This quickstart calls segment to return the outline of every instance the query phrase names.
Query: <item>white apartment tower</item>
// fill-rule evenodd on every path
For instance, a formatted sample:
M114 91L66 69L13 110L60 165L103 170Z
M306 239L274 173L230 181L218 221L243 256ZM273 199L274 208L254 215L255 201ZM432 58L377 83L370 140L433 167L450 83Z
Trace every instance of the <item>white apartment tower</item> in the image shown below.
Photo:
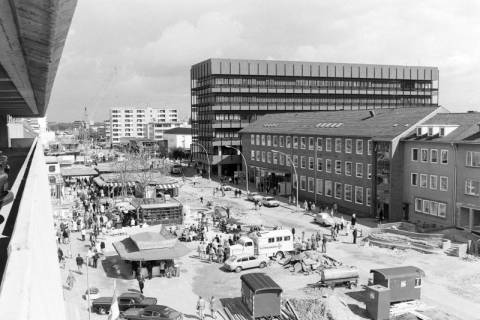
M157 140L163 140L163 131L180 126L178 119L178 111L175 109L167 109L144 107L116 107L110 109L111 133L111 140L112 144L117 144L121 142L121 138L141 138Z

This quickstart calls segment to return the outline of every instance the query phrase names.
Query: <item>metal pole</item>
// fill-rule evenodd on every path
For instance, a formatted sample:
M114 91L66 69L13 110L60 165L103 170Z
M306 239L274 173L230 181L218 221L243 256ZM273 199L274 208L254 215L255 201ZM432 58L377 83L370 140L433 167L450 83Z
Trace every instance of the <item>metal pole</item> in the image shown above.
M89 279L89 271L88 273L89 265L89 258L87 255L86 260L87 264L86 266L87 272L86 270L87 287L87 291L88 315L88 319L90 320L91 318L91 314L90 297Z
M196 142L192 142L192 144L195 144L201 147L205 153L206 154L208 169L208 176L209 180L211 180L211 176L210 172L211 168L209 159L208 152L207 152L205 147L201 144Z
M272 152L281 154L285 155L286 159L286 161L290 161L290 163L293 168L295 174L296 180L296 205L297 211L299 208L299 197L298 199L299 193L299 185L298 176L295 165L294 166L293 162L289 156L289 155L280 151L274 150L272 150Z
M246 159L241 151L237 148L230 146L226 146L227 148L231 148L235 150L240 154L242 158L245 163L246 179L246 188L247 194L249 193L248 180L248 167Z

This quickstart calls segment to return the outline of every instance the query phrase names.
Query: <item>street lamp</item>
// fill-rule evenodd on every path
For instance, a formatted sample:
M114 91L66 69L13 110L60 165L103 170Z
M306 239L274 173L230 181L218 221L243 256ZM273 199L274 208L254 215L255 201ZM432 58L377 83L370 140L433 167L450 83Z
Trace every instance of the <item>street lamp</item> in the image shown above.
M208 167L208 177L211 182L210 170L211 166L210 165L209 156L207 151L205 147L201 144L196 142L193 142L191 143L199 146L202 148L206 155Z
M299 185L298 176L295 165L289 156L289 155L283 152L275 150L270 150L274 153L278 153L284 155L285 155L287 161L290 161L291 166L292 165L296 178L296 205L298 211L299 205L299 197L298 199L299 193Z
M248 184L249 184L248 175L248 169L247 162L243 154L238 148L231 146L225 146L226 148L230 148L235 150L240 154L242 158L245 163L246 184L246 188L247 194L249 193L249 189Z

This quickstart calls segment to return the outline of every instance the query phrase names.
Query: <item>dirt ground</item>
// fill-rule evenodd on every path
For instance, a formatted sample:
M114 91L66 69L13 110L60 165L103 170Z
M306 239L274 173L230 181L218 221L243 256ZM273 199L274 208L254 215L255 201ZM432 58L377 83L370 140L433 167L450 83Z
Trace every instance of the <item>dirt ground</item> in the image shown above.
M471 320L480 319L480 263L476 261L464 261L458 258L441 255L427 255L412 251L400 251L363 246L361 241L357 245L352 244L351 236L340 236L339 242L328 242L327 250L329 255L345 264L357 266L360 271L360 284L367 284L370 269L403 265L414 265L424 270L426 274L422 289L422 302L431 308L424 313L434 319L460 319ZM240 296L240 274L224 272L219 264L210 264L199 260L196 251L196 243L187 243L193 252L179 260L181 275L176 278L154 278L146 282L144 292L146 296L156 297L159 304L167 305L185 313L186 318L196 319L195 306L199 295L206 297L231 298ZM204 179L198 179L195 187L190 178L180 189L178 200L192 208L203 208L199 198L203 195L204 201L212 200L216 204L229 206L233 216L243 223L270 226L295 227L297 236L303 231L308 236L313 232L329 233L329 231L313 223L313 218L303 212L295 212L294 207L286 205L276 208L262 208L258 211L253 209L253 203L246 201L244 194L242 198L235 198L232 192L226 192L225 198L220 195L213 197L212 186L217 185ZM283 297L307 298L312 296L312 291L307 286L318 281L319 275L292 274L274 262L269 268L261 269L273 278L284 290ZM64 290L69 319L88 319L87 310L87 303L82 297L87 287L86 266L82 275L75 273L76 282L72 291ZM116 276L111 272L108 261L117 257L108 240L106 258L97 269L89 268L88 278L90 285L100 289L100 295L112 296L113 291L113 283ZM359 319L368 319L363 301L363 290L360 285L357 289L336 288L335 291ZM79 253L85 255L87 251L86 242L80 241L78 232L72 239L71 250L74 257ZM136 280L116 279L118 293L139 289ZM61 271L65 282L69 269L76 270L74 259L68 259L66 267ZM107 317L93 314L90 319L107 319ZM62 245L63 252L67 253L70 246ZM258 268L243 272L259 272Z

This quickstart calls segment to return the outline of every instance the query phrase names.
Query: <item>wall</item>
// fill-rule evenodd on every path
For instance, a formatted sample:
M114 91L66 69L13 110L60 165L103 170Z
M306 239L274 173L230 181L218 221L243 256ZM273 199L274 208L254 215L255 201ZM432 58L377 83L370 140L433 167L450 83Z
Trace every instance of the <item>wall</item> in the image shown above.
M480 144L458 144L457 161L457 217L457 226L465 227L465 223L459 222L460 207L471 208L475 209L474 218L471 222L478 227L480 224L480 197L478 196L469 195L465 194L465 183L466 179L472 179L480 182L480 167L474 167L466 166L466 156L468 151L480 152Z

